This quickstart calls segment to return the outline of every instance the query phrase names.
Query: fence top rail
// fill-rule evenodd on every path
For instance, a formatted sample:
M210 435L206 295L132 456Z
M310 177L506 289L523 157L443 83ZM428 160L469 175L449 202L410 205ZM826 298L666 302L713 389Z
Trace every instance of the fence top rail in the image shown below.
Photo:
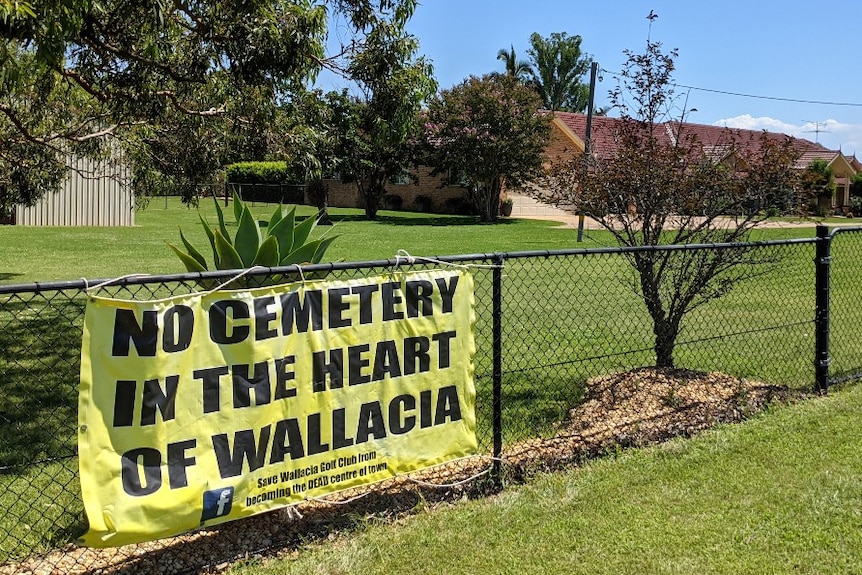
M240 275L256 277L278 274L326 272L396 267L408 265L446 264L463 265L467 262L487 262L501 266L505 260L518 259L584 256L603 254L624 254L640 252L651 252L740 249L787 245L812 244L818 241L817 237L748 242L697 244L674 244L651 246L608 247L463 254L443 256L414 256L407 254L388 259L353 262L340 262L245 269L207 271L160 275L132 274L117 278L85 279L0 285L0 295L34 292L72 290L88 290L100 285L122 286L205 280L227 280ZM862 230L861 228L847 228L847 231Z
M840 226L833 228L830 232L829 237L832 238L840 233L851 232L862 232L862 225L858 226Z

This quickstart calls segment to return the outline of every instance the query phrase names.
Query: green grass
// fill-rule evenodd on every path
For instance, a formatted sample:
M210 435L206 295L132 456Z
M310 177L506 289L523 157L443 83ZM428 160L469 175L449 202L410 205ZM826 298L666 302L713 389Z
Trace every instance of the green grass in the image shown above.
M268 575L297 573L432 574L617 574L622 573L671 574L856 573L862 563L862 473L857 456L862 434L858 415L862 409L862 387L856 386L832 395L773 410L743 424L718 428L692 440L679 440L593 462L581 468L543 476L491 498L426 510L393 524L368 523L336 540L300 546L296 558L258 561L232 567L232 575Z
M23 283L39 281L109 278L135 273L164 274L185 272L182 264L164 242L180 243L178 229L182 228L189 240L211 259L208 244L198 218L198 213L215 223L215 212L210 199L201 200L200 209L184 207L176 198L169 198L167 210L161 199L153 201L148 208L137 213L135 227L80 228L0 226L0 283ZM381 211L378 221L366 221L361 210L333 208L330 213L337 224L332 228L319 227L317 233L338 234L339 238L331 245L326 260L362 261L393 258L400 249L412 254L427 256L539 249L562 249L576 246L576 231L555 229L559 224L547 221L507 219L496 225L481 224L476 218ZM274 209L272 205L258 203L251 208L257 218L266 220ZM297 214L310 217L316 213L312 207L300 206ZM596 246L594 240L577 247ZM230 224L233 216L225 214Z

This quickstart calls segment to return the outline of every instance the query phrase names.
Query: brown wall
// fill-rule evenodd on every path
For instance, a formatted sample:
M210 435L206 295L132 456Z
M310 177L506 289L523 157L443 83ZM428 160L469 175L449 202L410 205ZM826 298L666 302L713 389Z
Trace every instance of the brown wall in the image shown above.
M453 198L461 198L464 194L464 188L456 185L448 185L441 187L443 176L430 177L430 168L421 167L414 171L417 180L410 179L404 184L388 184L385 193L399 195L402 199L401 211L420 211L414 202L416 196L425 195L432 197L432 212L442 213L446 211L446 200ZM329 206L334 207L347 207L362 208L363 204L355 182L344 183L337 179L327 179L323 181L329 185ZM380 209L386 208L384 203Z

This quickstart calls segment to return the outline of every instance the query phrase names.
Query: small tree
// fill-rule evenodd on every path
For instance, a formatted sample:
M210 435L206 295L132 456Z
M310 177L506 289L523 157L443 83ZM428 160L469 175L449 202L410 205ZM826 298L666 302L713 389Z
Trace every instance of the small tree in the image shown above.
M523 85L515 77L490 74L481 78L471 77L449 90L445 90L429 103L425 125L428 160L436 173L450 172L465 175L467 184L467 197L483 221L495 221L499 210L500 194L504 185L515 188L540 176L544 150L550 139L550 116L540 111L541 102L533 90Z
M622 113L610 135L618 147L610 157L579 159L554 167L545 196L558 202L575 204L600 223L624 247L635 247L677 244L744 242L763 217L758 208L769 195L784 195L795 188L793 163L798 156L789 138L779 142L762 134L760 138L746 140L728 129L722 142L706 145L686 129L685 123L668 121L675 102L671 75L677 53L663 54L660 43L648 42L644 55L628 51L619 86L610 92L611 104ZM634 287L643 300L652 319L657 368L674 368L674 350L686 313L730 291L735 285L758 271L755 264L764 263L751 248L670 251L645 249L627 252L626 256L635 273Z
M410 163L408 143L416 130L418 117L423 102L435 92L436 85L431 64L423 57L417 57L418 40L405 32L404 27L415 6L415 2L404 2L394 13L390 21L380 22L372 28L365 38L363 49L356 54L348 70L364 96L354 99L345 93L330 98L341 144L337 151L342 172L356 183L368 219L375 219L387 184L406 170Z
M851 208L853 215L858 216L862 215L862 173L857 173L852 178L850 184L850 196Z

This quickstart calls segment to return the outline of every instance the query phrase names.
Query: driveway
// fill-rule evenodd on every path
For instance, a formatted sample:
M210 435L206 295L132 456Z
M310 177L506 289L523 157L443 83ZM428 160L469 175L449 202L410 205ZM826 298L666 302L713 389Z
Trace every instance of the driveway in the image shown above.
M578 225L578 215L555 207L551 205L542 203L529 196L510 194L507 196L513 199L513 209L511 217L518 218L556 221L562 223L561 229L576 229ZM760 223L757 227L774 229L813 228L820 222L814 219L792 222L770 220ZM862 226L862 218L848 219L844 222L829 222L828 227ZM584 217L584 230L603 229L599 223L592 218ZM719 218L728 224L732 224L734 218Z

